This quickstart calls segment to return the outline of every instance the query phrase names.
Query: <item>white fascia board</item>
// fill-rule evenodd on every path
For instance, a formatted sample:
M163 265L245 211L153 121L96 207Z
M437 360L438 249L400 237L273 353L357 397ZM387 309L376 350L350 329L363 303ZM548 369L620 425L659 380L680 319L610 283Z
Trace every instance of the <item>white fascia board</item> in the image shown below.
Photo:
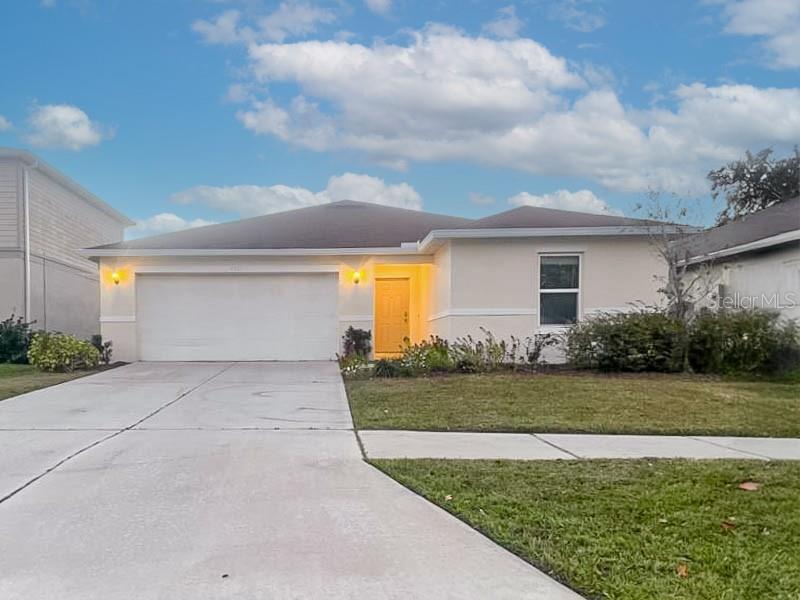
M699 229L693 227L668 225L670 226L613 226L591 227L514 228L466 229L438 230L431 231L419 244L420 250L423 251L436 242L451 239L476 239L562 237L611 236L667 234L683 232L693 232Z
M294 249L132 249L128 248L112 249L85 249L78 251L84 256L92 258L111 257L138 257L161 256L175 257L198 256L207 257L230 256L328 256L349 255L417 255L419 251L415 243L413 248L394 247L384 248L346 248Z
M716 259L766 248L794 241L800 240L800 230L795 230L747 243L693 257L681 262L681 264L696 264Z

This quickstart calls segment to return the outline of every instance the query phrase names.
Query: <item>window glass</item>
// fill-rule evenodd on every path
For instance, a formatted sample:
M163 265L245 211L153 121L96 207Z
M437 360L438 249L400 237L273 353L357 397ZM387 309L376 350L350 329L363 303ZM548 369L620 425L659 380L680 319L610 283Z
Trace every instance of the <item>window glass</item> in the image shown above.
M577 292L557 292L555 293L544 293L540 294L540 325L568 325L577 321Z
M579 258L576 256L542 256L540 264L540 289L577 289L579 286Z

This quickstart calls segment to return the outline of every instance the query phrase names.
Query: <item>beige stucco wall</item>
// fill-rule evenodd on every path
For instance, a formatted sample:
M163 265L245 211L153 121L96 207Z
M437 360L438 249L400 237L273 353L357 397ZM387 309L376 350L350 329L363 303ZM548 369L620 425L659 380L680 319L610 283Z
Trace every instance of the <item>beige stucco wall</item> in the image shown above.
M481 335L479 327L485 327L499 337L526 337L538 331L538 261L542 253L576 253L582 256L580 315L603 310L625 309L633 302L655 303L659 300L653 275L662 271L661 263L646 241L630 237L591 239L586 237L554 240L461 240L444 244L431 255L284 257L178 258L103 258L100 264L101 296L101 328L104 337L113 341L116 360L137 360L136 335L136 270L155 267L190 269L229 269L233 272L278 266L334 265L339 271L338 307L340 335L350 326L373 330L374 280L381 277L409 277L411 284L411 339L415 342L432 334L451 339L468 334ZM122 275L122 282L115 286L109 276L115 269ZM361 282L353 283L353 271L361 272Z
M654 276L663 273L663 264L646 239L631 236L597 238L581 237L552 239L456 240L450 243L450 272L451 282L449 307L433 313L435 329L446 332L450 339L466 335L479 336L481 326L491 331L499 338L524 337L554 328L538 328L538 303L539 257L544 254L557 253L578 254L581 258L579 316L585 316L597 312L629 309L632 302L655 304L660 300L657 291L659 285Z

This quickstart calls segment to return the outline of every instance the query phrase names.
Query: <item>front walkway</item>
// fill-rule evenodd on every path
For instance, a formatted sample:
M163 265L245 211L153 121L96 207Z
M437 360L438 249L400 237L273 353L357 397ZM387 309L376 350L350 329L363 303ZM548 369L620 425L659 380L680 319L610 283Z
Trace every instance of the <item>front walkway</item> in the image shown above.
M0 402L0 596L3 600L214 599L420 599L575 600L581 597L362 461L338 370L334 363L138 363Z
M800 439L778 438L714 437L638 435L477 433L453 432L430 432L387 430L360 430L359 435L367 458L383 459L400 458L490 459L548 460L557 459L613 459L652 458L799 460L800 460Z

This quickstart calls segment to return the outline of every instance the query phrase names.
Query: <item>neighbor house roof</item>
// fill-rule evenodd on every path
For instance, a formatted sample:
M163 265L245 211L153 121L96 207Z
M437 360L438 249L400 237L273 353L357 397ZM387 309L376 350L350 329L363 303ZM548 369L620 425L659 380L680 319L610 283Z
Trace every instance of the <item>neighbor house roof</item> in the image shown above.
M691 262L698 262L722 256L728 256L793 242L800 239L800 196L737 218L724 225L711 228L689 239L686 244L687 255L691 257Z
M135 224L132 220L89 191L60 171L35 155L25 150L10 148L0 147L0 159L17 160L30 167L36 169L65 188L71 191L92 206L100 210L127 227Z
M562 235L643 235L652 222L616 216L609 216L531 207L522 207L479 220L435 214L368 203L346 200L236 221L132 240L86 249L83 254L90 256L182 254L257 254L280 253L335 254L345 250L374 252L379 249L388 253L399 251L410 253L429 251L444 240L457 238L524 237Z

